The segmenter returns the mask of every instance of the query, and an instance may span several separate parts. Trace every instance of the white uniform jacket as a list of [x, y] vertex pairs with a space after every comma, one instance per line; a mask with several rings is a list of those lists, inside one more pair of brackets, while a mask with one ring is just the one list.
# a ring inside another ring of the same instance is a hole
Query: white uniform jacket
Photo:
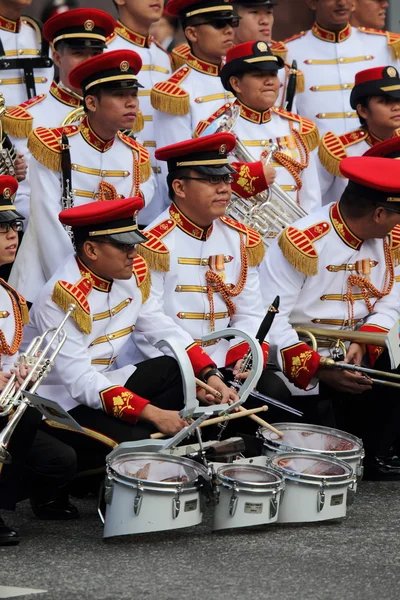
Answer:
[[[328, 132], [322, 137], [318, 153], [319, 158], [318, 163], [318, 174], [321, 188], [322, 204], [324, 205], [334, 202], [339, 201], [343, 192], [349, 180], [341, 175], [339, 166], [342, 159], [348, 157], [357, 156], [361, 156], [376, 144], [382, 141], [374, 136], [366, 129], [360, 128], [340, 136], [335, 135], [333, 132]], [[394, 135], [400, 135], [400, 129], [397, 129]]]
[[[138, 193], [139, 185], [146, 201], [151, 199], [154, 189], [154, 181], [150, 173], [150, 162], [148, 152], [135, 141], [119, 133], [112, 141], [106, 142], [97, 137], [85, 118], [80, 125], [54, 129], [37, 128], [30, 136], [29, 143], [32, 154], [30, 165], [31, 198], [29, 223], [12, 270], [10, 281], [19, 292], [25, 291], [25, 296], [31, 303], [43, 285], [53, 274], [72, 250], [71, 240], [58, 219], [58, 215], [64, 207], [62, 206], [61, 139], [62, 132], [67, 134], [70, 146], [73, 205], [78, 206], [99, 199], [129, 198]], [[141, 184], [147, 178], [146, 183]]]
[[[241, 224], [226, 217], [215, 220], [209, 228], [203, 230], [185, 217], [174, 203], [146, 231], [149, 241], [139, 247], [139, 252], [145, 256], [152, 271], [152, 282], [151, 297], [156, 300], [160, 309], [173, 320], [178, 331], [187, 336], [200, 348], [201, 338], [212, 331], [214, 326], [216, 331], [231, 326], [255, 335], [264, 316], [257, 266], [263, 256], [264, 248], [259, 234]], [[220, 366], [231, 365], [244, 356], [248, 347], [242, 340], [235, 339], [230, 341], [220, 340], [203, 347], [214, 363]], [[230, 289], [236, 287], [240, 293], [229, 298], [233, 313], [213, 282], [207, 281], [207, 274], [212, 272]], [[144, 338], [135, 334], [134, 339], [145, 358], [157, 356], [158, 352], [146, 343]], [[209, 282], [214, 290], [211, 303], [207, 291]], [[267, 355], [268, 344], [264, 344], [263, 349]], [[192, 361], [195, 371], [198, 371], [196, 361]], [[245, 261], [249, 265], [246, 274]]]
[[[39, 56], [42, 40], [42, 35], [39, 27], [36, 22], [28, 17], [23, 17], [17, 21], [10, 20], [0, 15], [0, 37], [6, 57], [11, 59], [18, 58], [35, 58]], [[23, 69], [12, 69], [10, 70], [0, 70], [0, 91], [3, 95], [7, 106], [14, 106], [23, 102], [28, 99], [24, 78], [24, 73]], [[34, 69], [34, 75], [37, 94], [46, 93], [49, 88], [54, 76], [54, 67]]]
[[[140, 112], [143, 116], [143, 128], [137, 130], [137, 138], [150, 153], [152, 169], [155, 174], [157, 184], [161, 173], [161, 164], [154, 158], [154, 153], [157, 146], [153, 116], [154, 111], [150, 101], [151, 88], [157, 83], [166, 80], [172, 73], [171, 60], [169, 54], [151, 37], [146, 37], [134, 32], [118, 21], [114, 33], [106, 40], [109, 50], [129, 49], [138, 53], [142, 60], [142, 67], [138, 76], [139, 83], [144, 87], [138, 90]], [[140, 224], [147, 224], [154, 220], [165, 209], [165, 198], [158, 184], [151, 205], [140, 211]]]
[[23, 327], [28, 321], [28, 311], [26, 303], [23, 297], [18, 294], [8, 283], [0, 278], [0, 329], [1, 333], [0, 346], [0, 360], [1, 370], [8, 373], [15, 366], [23, 336]]
[[[299, 341], [299, 337], [293, 327], [301, 325], [337, 329], [351, 329], [348, 295], [353, 301], [355, 326], [359, 330], [377, 332], [388, 331], [399, 317], [400, 296], [397, 287], [392, 285], [390, 293], [380, 298], [378, 293], [371, 293], [370, 298], [372, 311], [368, 308], [361, 289], [353, 279], [358, 276], [360, 283], [368, 279], [379, 293], [389, 290], [384, 278], [394, 281], [393, 260], [397, 260], [400, 247], [400, 227], [396, 227], [386, 239], [371, 239], [364, 241], [353, 234], [342, 217], [339, 203], [335, 203], [303, 218], [287, 229], [270, 246], [260, 269], [260, 276], [265, 305], [276, 295], [280, 296], [279, 314], [275, 318], [270, 334], [270, 344], [276, 350], [278, 363], [289, 380], [299, 388], [306, 389], [310, 383], [319, 366], [320, 355], [329, 356], [329, 350], [320, 342], [316, 353], [308, 345]], [[382, 349], [368, 346], [368, 353], [371, 364], [375, 361]]]
[[[261, 160], [263, 153], [267, 152], [270, 143], [276, 143], [279, 148], [279, 155], [283, 160], [279, 163], [277, 158], [269, 163], [276, 168], [277, 175], [276, 182], [291, 198], [295, 203], [299, 203], [307, 213], [317, 209], [321, 206], [321, 197], [318, 183], [317, 160], [316, 154], [319, 138], [318, 130], [313, 122], [309, 120], [279, 108], [274, 108], [261, 112], [251, 109], [237, 100], [235, 104], [240, 107], [240, 115], [234, 127], [234, 132], [243, 145], [256, 161]], [[201, 135], [205, 128], [215, 120], [229, 105], [225, 104], [205, 121], [201, 121], [196, 129], [196, 135]], [[298, 180], [292, 175], [293, 171], [297, 174]], [[288, 165], [287, 159], [292, 162]]]
[[284, 41], [288, 51], [286, 59], [290, 64], [295, 58], [304, 75], [305, 91], [297, 96], [297, 107], [298, 113], [316, 122], [321, 135], [331, 130], [339, 136], [357, 127], [358, 116], [350, 106], [350, 94], [353, 87], [356, 73], [363, 70], [377, 66], [393, 65], [399, 67], [399, 47], [400, 35], [366, 28], [352, 28], [349, 24], [337, 34], [326, 30], [314, 23], [312, 29], [306, 32], [302, 32]]

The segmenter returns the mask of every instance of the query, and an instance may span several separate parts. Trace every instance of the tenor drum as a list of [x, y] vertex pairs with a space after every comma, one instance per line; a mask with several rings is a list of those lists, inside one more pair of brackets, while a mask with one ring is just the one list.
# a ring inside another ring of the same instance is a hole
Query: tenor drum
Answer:
[[217, 485], [216, 489], [217, 503], [214, 514], [213, 529], [217, 530], [267, 524], [277, 521], [281, 497], [285, 484], [281, 475], [275, 471], [269, 468], [244, 464], [226, 464], [217, 469]]
[[361, 480], [363, 471], [362, 461], [365, 455], [362, 440], [350, 434], [337, 429], [317, 425], [298, 423], [278, 423], [273, 425], [284, 434], [283, 438], [266, 428], [261, 430], [260, 434], [264, 440], [263, 453], [268, 456], [273, 456], [277, 453], [299, 452], [316, 453], [340, 459], [349, 464], [358, 480]]
[[104, 522], [104, 538], [108, 537], [131, 534], [175, 529], [197, 525], [202, 521], [202, 511], [200, 493], [204, 480], [208, 478], [207, 470], [202, 466], [189, 459], [148, 452], [119, 456], [114, 460], [107, 460], [107, 469], [104, 496], [106, 507]]
[[323, 455], [291, 452], [292, 453], [280, 453], [270, 458], [270, 464], [272, 468], [277, 470], [285, 480], [286, 486], [284, 496], [281, 502], [278, 518], [278, 523], [289, 523], [312, 522], [342, 518], [346, 515], [348, 489], [354, 485], [356, 480], [351, 467], [343, 461]]

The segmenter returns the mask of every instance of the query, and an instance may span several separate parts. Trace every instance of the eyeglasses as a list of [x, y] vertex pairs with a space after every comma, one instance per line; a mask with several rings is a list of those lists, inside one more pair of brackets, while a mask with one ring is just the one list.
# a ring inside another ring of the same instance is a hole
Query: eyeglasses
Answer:
[[187, 176], [181, 177], [178, 179], [186, 180], [205, 181], [211, 184], [216, 185], [220, 184], [222, 181], [226, 184], [232, 184], [236, 178], [231, 174], [225, 174], [223, 175], [211, 175], [208, 177], [201, 178], [199, 177], [191, 177]]
[[19, 232], [23, 231], [23, 222], [18, 220], [17, 220], [10, 222], [6, 222], [0, 223], [0, 234], [5, 234], [9, 232], [11, 227], [15, 232]]
[[218, 30], [221, 30], [228, 26], [235, 28], [239, 27], [240, 17], [231, 18], [214, 19], [191, 25], [195, 27], [203, 25], [209, 25]]
[[120, 243], [115, 241], [101, 240], [94, 240], [98, 243], [103, 244], [107, 244], [113, 246], [122, 252], [127, 254], [135, 250], [136, 250], [138, 244], [128, 244]]

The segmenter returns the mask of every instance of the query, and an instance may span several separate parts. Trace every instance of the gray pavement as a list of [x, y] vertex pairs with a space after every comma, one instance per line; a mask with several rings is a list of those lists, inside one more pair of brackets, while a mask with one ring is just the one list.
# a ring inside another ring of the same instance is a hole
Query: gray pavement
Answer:
[[4, 513], [7, 523], [15, 525], [23, 538], [21, 545], [13, 548], [0, 548], [0, 585], [43, 590], [48, 592], [21, 596], [27, 600], [129, 600], [138, 598], [148, 600], [215, 600], [278, 598], [282, 600], [376, 600], [397, 600], [400, 596], [400, 483], [381, 483], [363, 482], [345, 520], [315, 525], [277, 525], [249, 530], [211, 533], [209, 513], [200, 526], [191, 529], [102, 540], [102, 526], [96, 515], [95, 498], [75, 502], [81, 513], [81, 520], [67, 523], [36, 520], [27, 503], [21, 504], [16, 514]]

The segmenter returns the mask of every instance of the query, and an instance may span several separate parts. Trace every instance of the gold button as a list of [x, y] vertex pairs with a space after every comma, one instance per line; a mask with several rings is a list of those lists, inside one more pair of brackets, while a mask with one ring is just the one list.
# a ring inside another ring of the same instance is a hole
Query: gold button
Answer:
[[347, 112], [346, 115], [346, 116], [350, 118], [352, 115], [352, 113], [351, 112]]
[[371, 55], [367, 55], [366, 58], [366, 60], [372, 60], [373, 57]]
[[204, 318], [206, 319], [204, 320], [209, 320], [210, 319], [210, 315], [211, 314], [207, 313]]
[[204, 98], [200, 97], [195, 100], [199, 103], [200, 103], [204, 100], [202, 99]]
[[1, 80], [0, 78], [0, 84], [4, 83], [3, 82], [2, 78]]
[[123, 174], [124, 177], [126, 177], [130, 174], [129, 173], [128, 171], [124, 171]]
[[115, 309], [111, 309], [111, 311], [110, 311], [112, 316], [116, 315], [115, 314]]
[[73, 170], [77, 170], [77, 168], [78, 168], [76, 164], [72, 164], [71, 167]]
[[23, 54], [23, 50], [21, 49], [19, 49], [18, 52], [19, 55], [22, 55]]
[[175, 292], [176, 291], [177, 292], [181, 292], [181, 288], [182, 289], [180, 285], [177, 285], [176, 288]]
[[42, 83], [45, 83], [47, 80], [47, 78], [42, 77], [41, 80]]
[[101, 176], [104, 177], [106, 176], [106, 172], [105, 170], [101, 170], [100, 173]]
[[349, 87], [348, 84], [343, 84], [343, 89], [347, 89]]
[[185, 318], [186, 314], [186, 313], [183, 312], [179, 314], [180, 318]]
[[338, 61], [339, 63], [343, 63], [344, 59], [343, 58], [339, 58]]
[[321, 117], [324, 118], [326, 117], [326, 113], [321, 113]]

